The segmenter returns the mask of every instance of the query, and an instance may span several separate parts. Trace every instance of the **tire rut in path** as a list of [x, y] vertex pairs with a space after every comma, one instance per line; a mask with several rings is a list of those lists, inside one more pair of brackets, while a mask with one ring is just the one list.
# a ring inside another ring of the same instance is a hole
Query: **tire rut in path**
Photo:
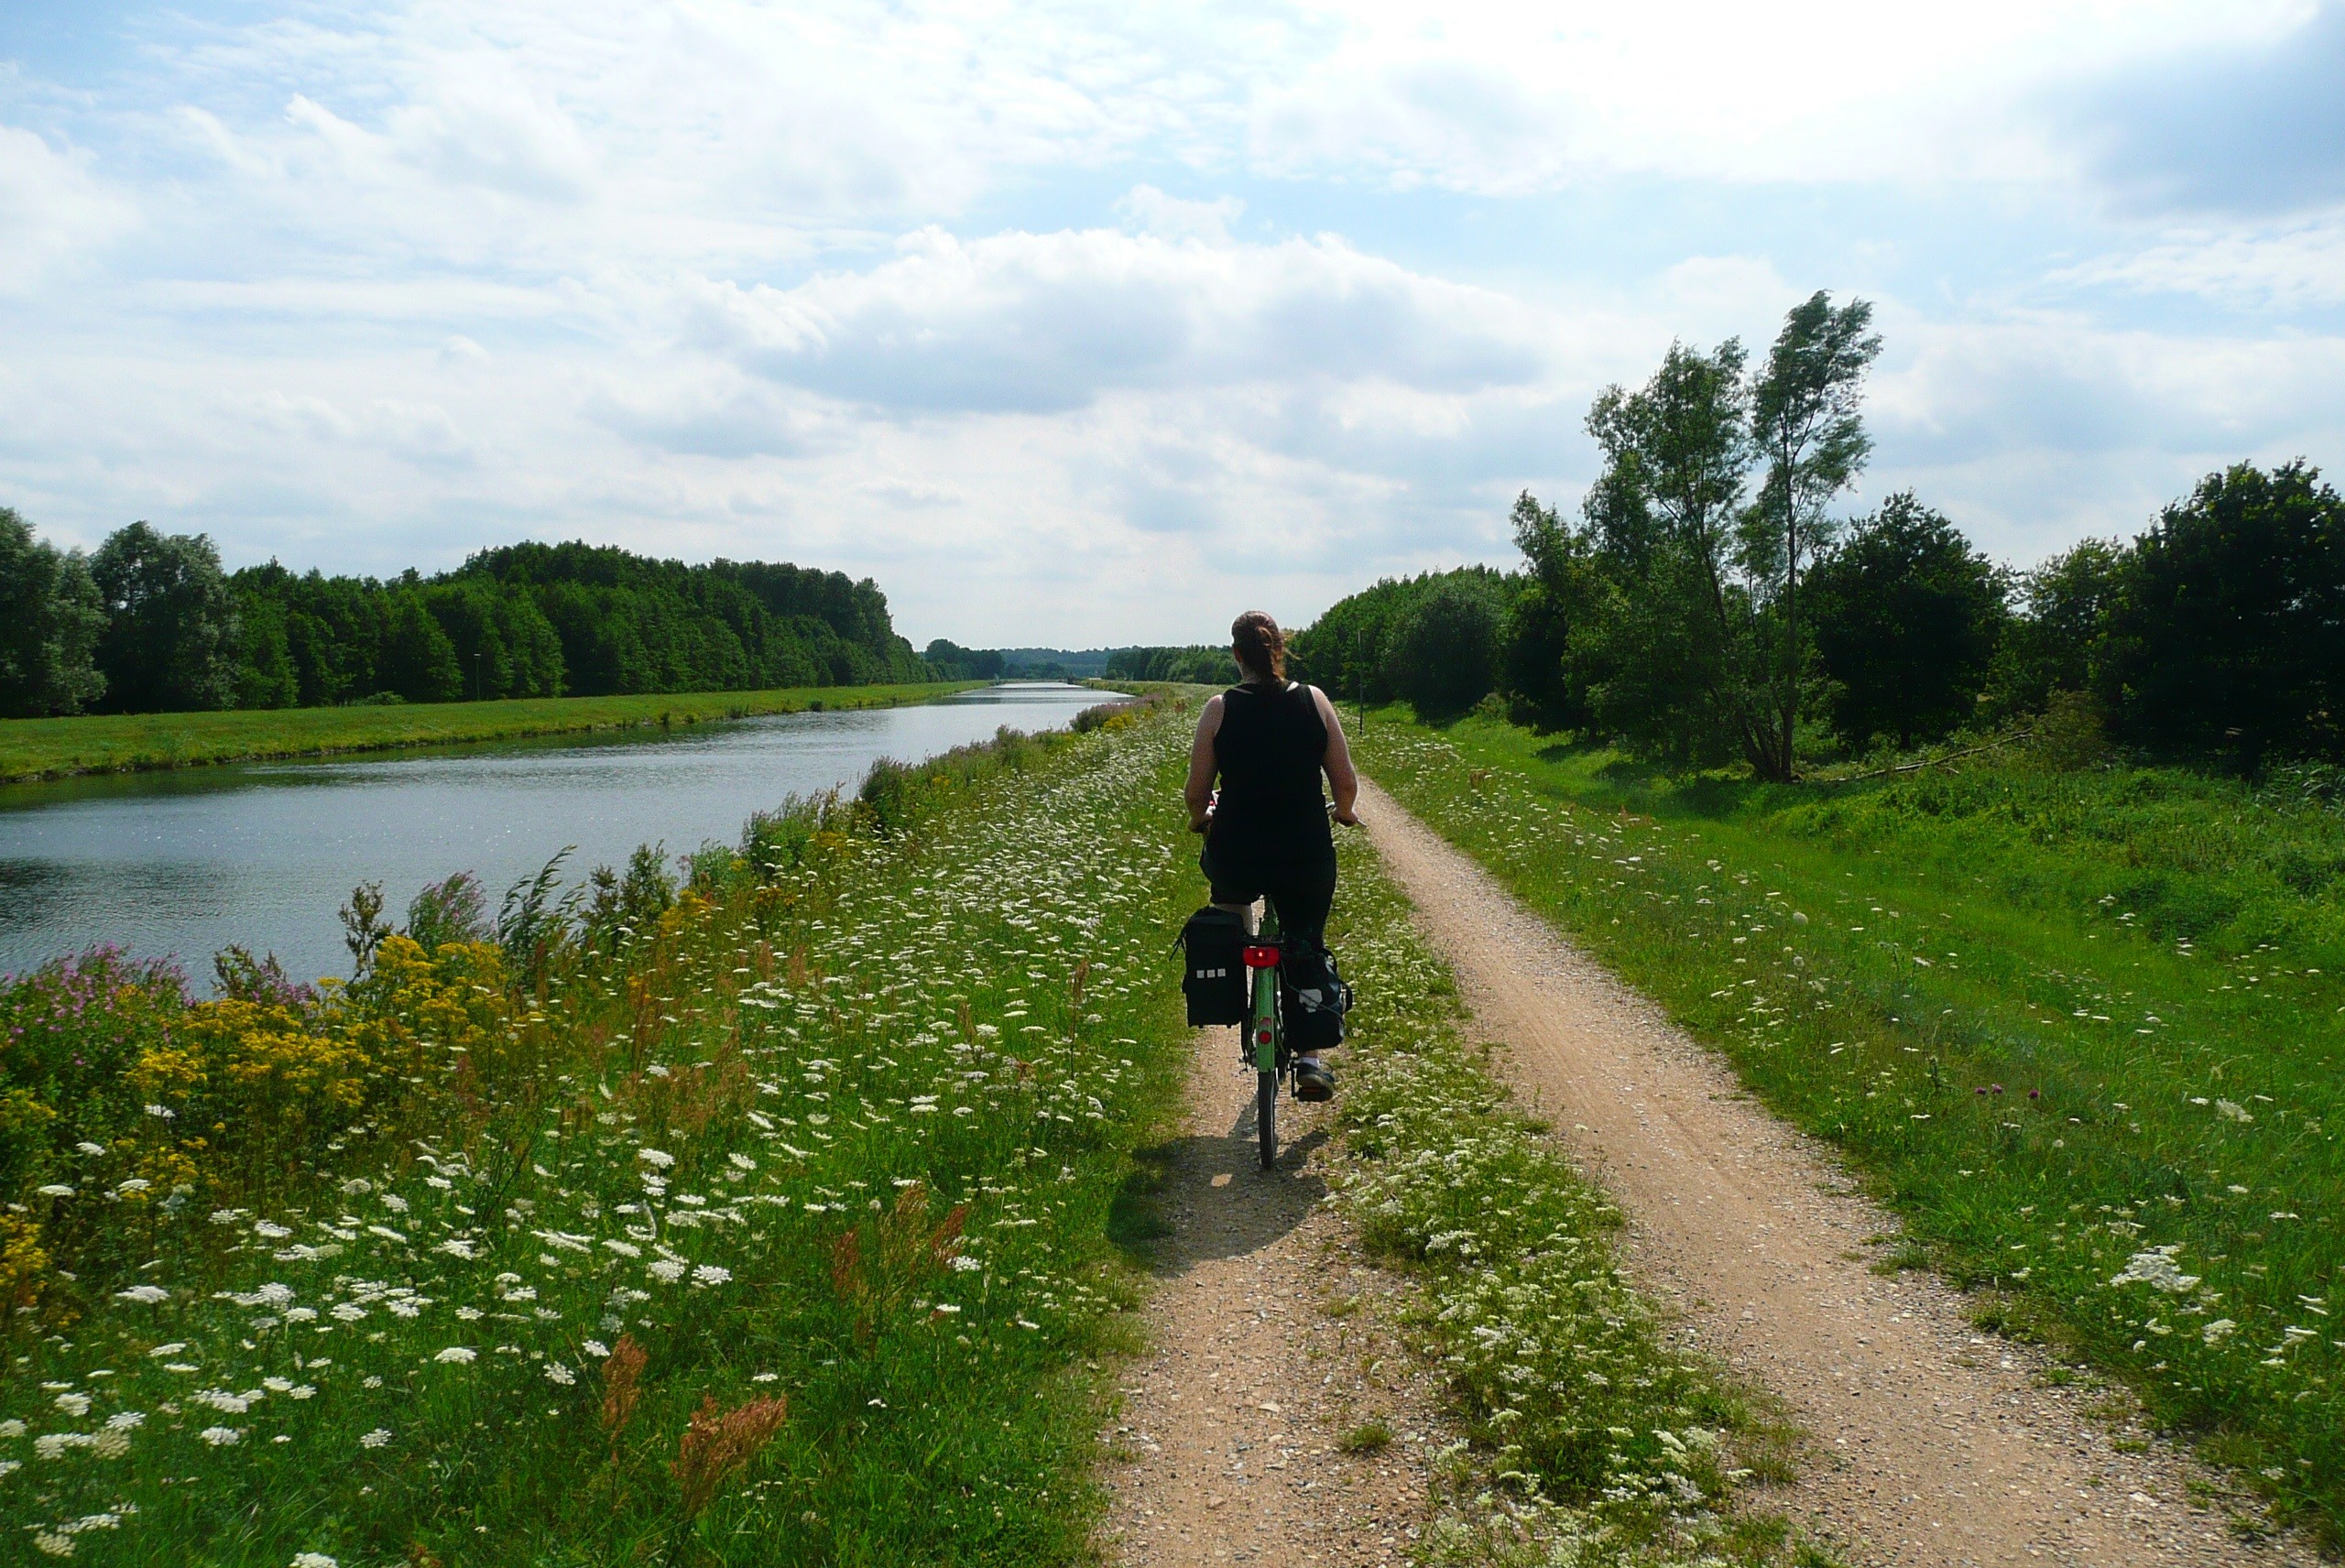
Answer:
[[1611, 977], [1384, 792], [1363, 781], [1360, 814], [1387, 869], [1410, 895], [1431, 944], [1449, 961], [1482, 1035], [1505, 1046], [1503, 1070], [1629, 1216], [1627, 1263], [1639, 1286], [1677, 1312], [1700, 1345], [1781, 1399], [1808, 1441], [1799, 1482], [1762, 1497], [1863, 1564], [1972, 1565], [2058, 1562], [2112, 1568], [2173, 1563], [2310, 1563], [2299, 1543], [2241, 1541], [2217, 1514], [2187, 1502], [2196, 1466], [2165, 1443], [2121, 1454], [2107, 1428], [2082, 1413], [2079, 1394], [2038, 1384], [2046, 1359], [1970, 1327], [1959, 1297], [1935, 1279], [1872, 1275], [1865, 1245], [1897, 1224], [1853, 1190], [1831, 1152], [1747, 1099], [1729, 1068], [1670, 1025], [1658, 1007]]
[[[1197, 1033], [1184, 1134], [1156, 1152], [1163, 1176], [1154, 1198], [1171, 1231], [1153, 1249], [1158, 1287], [1146, 1312], [1149, 1348], [1124, 1370], [1122, 1404], [1108, 1430], [1103, 1477], [1112, 1499], [1100, 1534], [1104, 1556], [1132, 1568], [1207, 1568], [1235, 1563], [1292, 1568], [1354, 1568], [1405, 1563], [1428, 1515], [1429, 1454], [1452, 1436], [1440, 1414], [1439, 1391], [1402, 1348], [1392, 1326], [1412, 1289], [1403, 1278], [1368, 1261], [1326, 1194], [1327, 1110], [1282, 1099], [1279, 1115], [1285, 1153], [1274, 1172], [1257, 1165], [1253, 1102], [1257, 1075], [1238, 1066], [1234, 1033], [1219, 1029]], [[1384, 1421], [1394, 1440], [1375, 1454], [1342, 1454], [1340, 1437], [1371, 1418]]]

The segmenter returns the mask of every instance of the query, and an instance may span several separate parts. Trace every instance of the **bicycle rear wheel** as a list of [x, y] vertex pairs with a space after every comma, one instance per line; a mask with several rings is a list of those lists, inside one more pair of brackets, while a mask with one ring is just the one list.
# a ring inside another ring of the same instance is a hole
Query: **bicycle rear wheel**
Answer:
[[1264, 1170], [1274, 1169], [1277, 1160], [1276, 1108], [1279, 1086], [1279, 1074], [1274, 1072], [1260, 1072], [1258, 1075], [1257, 1115], [1260, 1165]]

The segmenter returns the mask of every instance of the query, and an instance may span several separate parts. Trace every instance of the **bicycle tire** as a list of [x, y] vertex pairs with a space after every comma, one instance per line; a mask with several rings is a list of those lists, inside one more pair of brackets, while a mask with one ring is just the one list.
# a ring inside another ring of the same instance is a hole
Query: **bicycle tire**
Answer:
[[1257, 1116], [1260, 1165], [1265, 1171], [1275, 1169], [1278, 1154], [1276, 1126], [1276, 1109], [1280, 1076], [1274, 1072], [1258, 1073]]

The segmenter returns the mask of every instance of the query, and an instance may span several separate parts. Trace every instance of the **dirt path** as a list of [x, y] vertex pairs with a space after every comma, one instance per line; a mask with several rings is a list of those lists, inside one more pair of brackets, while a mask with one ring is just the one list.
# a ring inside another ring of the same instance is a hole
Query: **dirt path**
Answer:
[[[1184, 1136], [1151, 1154], [1162, 1178], [1153, 1199], [1170, 1231], [1154, 1250], [1161, 1285], [1149, 1312], [1150, 1352], [1132, 1365], [1110, 1438], [1106, 1479], [1113, 1498], [1102, 1541], [1109, 1557], [1136, 1568], [1250, 1563], [1339, 1568], [1403, 1563], [1426, 1520], [1430, 1454], [1448, 1440], [1434, 1388], [1418, 1377], [1393, 1331], [1406, 1282], [1361, 1258], [1326, 1196], [1325, 1111], [1282, 1101], [1280, 1127], [1290, 1151], [1276, 1172], [1258, 1169], [1253, 1127], [1254, 1073], [1238, 1068], [1234, 1030], [1200, 1031]], [[1392, 1441], [1374, 1454], [1342, 1453], [1343, 1437], [1380, 1420]]]
[[1423, 930], [1454, 968], [1482, 1033], [1508, 1047], [1510, 1073], [1631, 1218], [1630, 1264], [1642, 1286], [1679, 1311], [1700, 1344], [1783, 1400], [1812, 1449], [1800, 1483], [1772, 1501], [1859, 1563], [1933, 1565], [2067, 1563], [2118, 1568], [2154, 1564], [2312, 1563], [2293, 1546], [2243, 1544], [2216, 1511], [2190, 1506], [2191, 1464], [2165, 1445], [2131, 1441], [2081, 1412], [2082, 1395], [2037, 1383], [2048, 1362], [1969, 1326], [1959, 1298], [1932, 1279], [1872, 1275], [1866, 1245], [1896, 1223], [1853, 1191], [1830, 1153], [1746, 1099], [1729, 1069], [1671, 1027], [1656, 1007], [1613, 980], [1378, 789], [1365, 785], [1359, 811], [1387, 867], [1415, 902]]

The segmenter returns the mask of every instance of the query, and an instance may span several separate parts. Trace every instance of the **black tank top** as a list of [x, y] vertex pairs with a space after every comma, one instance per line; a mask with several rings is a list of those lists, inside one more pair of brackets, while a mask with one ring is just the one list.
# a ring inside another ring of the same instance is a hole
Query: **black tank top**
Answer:
[[1329, 736], [1310, 687], [1290, 682], [1282, 687], [1240, 685], [1223, 693], [1223, 715], [1215, 737], [1216, 760], [1222, 786], [1211, 837], [1216, 855], [1251, 861], [1310, 861], [1332, 853], [1332, 839], [1319, 783]]

